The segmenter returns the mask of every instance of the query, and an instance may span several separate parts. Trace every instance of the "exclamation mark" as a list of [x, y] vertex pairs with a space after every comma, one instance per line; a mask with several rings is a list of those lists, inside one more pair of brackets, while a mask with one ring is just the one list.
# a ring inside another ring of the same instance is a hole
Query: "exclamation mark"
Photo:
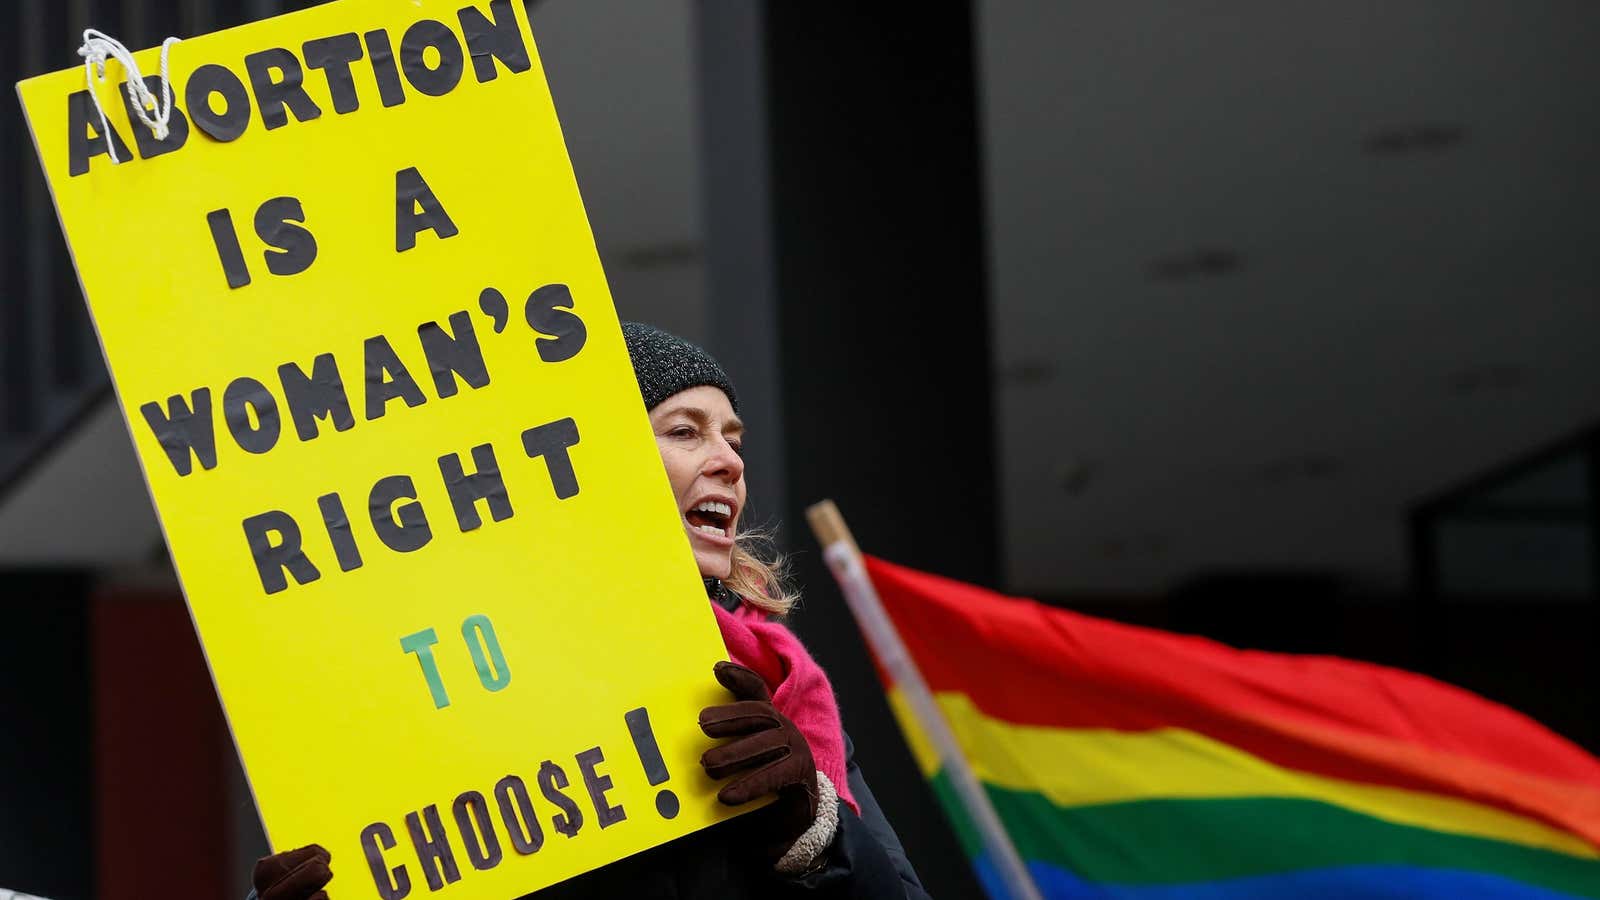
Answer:
[[[642, 707], [626, 712], [625, 718], [636, 752], [640, 759], [649, 784], [653, 786], [666, 782], [670, 776], [660, 751], [650, 723], [647, 710]], [[656, 809], [663, 818], [672, 819], [678, 814], [680, 807], [679, 799], [671, 789], [663, 788], [657, 794], [655, 800]]]

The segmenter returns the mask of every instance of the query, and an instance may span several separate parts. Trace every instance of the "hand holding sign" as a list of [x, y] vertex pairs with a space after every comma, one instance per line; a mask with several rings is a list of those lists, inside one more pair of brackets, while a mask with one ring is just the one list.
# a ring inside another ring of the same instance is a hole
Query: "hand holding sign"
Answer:
[[[710, 777], [729, 780], [719, 788], [718, 799], [727, 805], [741, 805], [774, 793], [779, 800], [765, 815], [775, 822], [767, 853], [778, 863], [816, 822], [821, 792], [810, 745], [796, 724], [777, 710], [761, 675], [733, 662], [719, 662], [714, 669], [717, 680], [735, 696], [735, 702], [706, 708], [699, 716], [700, 727], [709, 737], [732, 739], [703, 753], [700, 763]], [[808, 862], [822, 847], [804, 847], [801, 853]]]
[[[277, 847], [319, 843], [345, 864], [328, 889], [341, 899], [400, 896], [423, 885], [461, 900], [513, 897], [707, 825], [727, 815], [695, 761], [705, 744], [693, 717], [723, 695], [703, 674], [724, 654], [649, 430], [522, 6], [505, 0], [344, 0], [171, 46], [169, 131], [160, 137], [130, 107], [122, 63], [106, 61], [104, 81], [77, 68], [29, 80], [18, 87], [130, 430], [262, 817]], [[146, 71], [160, 70], [155, 51], [133, 54]], [[168, 84], [144, 80], [164, 100]]]
[[313, 844], [267, 857], [258, 861], [252, 873], [252, 885], [256, 892], [256, 900], [327, 900], [328, 895], [323, 889], [332, 878], [330, 867], [331, 856], [325, 848]]

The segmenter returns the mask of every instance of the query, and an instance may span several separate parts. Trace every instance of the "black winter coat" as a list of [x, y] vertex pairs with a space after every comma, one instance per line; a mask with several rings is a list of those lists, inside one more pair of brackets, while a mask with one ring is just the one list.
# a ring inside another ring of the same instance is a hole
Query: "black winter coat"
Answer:
[[527, 900], [596, 900], [600, 898], [638, 898], [642, 900], [707, 900], [711, 898], [804, 898], [850, 900], [929, 900], [896, 835], [882, 813], [853, 758], [853, 747], [846, 735], [849, 789], [862, 810], [859, 817], [841, 802], [839, 828], [819, 870], [794, 880], [775, 873], [759, 845], [764, 830], [758, 821], [768, 810], [759, 810], [598, 869], [530, 895]]

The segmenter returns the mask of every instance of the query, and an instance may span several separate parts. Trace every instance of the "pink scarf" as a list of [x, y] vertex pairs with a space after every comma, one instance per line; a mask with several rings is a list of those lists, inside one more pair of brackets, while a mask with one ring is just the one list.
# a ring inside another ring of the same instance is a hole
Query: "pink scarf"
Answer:
[[795, 723], [808, 742], [818, 769], [827, 775], [841, 798], [859, 815], [859, 809], [850, 792], [847, 780], [842, 727], [836, 700], [826, 675], [797, 638], [783, 625], [767, 620], [761, 611], [743, 603], [732, 613], [713, 601], [712, 606], [731, 660], [758, 673], [766, 683], [778, 711]]

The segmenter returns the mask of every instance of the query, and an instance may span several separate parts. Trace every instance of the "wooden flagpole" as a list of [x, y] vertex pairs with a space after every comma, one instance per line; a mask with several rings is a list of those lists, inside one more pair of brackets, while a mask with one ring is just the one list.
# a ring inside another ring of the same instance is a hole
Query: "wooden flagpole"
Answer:
[[835, 503], [825, 500], [808, 508], [807, 519], [823, 550], [826, 563], [835, 578], [858, 625], [883, 668], [903, 692], [916, 719], [938, 753], [940, 767], [947, 773], [959, 801], [977, 830], [984, 848], [1012, 900], [1043, 900], [1039, 890], [957, 743], [954, 735], [888, 615], [866, 571], [861, 553]]

